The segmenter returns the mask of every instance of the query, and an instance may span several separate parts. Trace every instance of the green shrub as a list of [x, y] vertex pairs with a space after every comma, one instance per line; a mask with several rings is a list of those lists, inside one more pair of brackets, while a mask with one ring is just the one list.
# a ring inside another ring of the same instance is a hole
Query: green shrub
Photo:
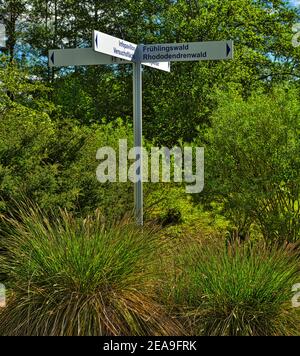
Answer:
[[227, 248], [209, 244], [201, 245], [193, 243], [183, 252], [179, 252], [176, 268], [178, 272], [173, 282], [168, 303], [176, 305], [187, 328], [193, 335], [244, 336], [281, 335], [294, 335], [300, 333], [300, 320], [299, 310], [293, 309], [291, 303], [292, 295], [291, 290], [293, 285], [300, 281], [299, 262], [295, 257], [283, 249], [267, 248], [259, 244], [252, 246], [246, 245]]
[[150, 228], [139, 229], [129, 222], [109, 227], [104, 225], [100, 213], [79, 221], [64, 212], [48, 221], [37, 208], [22, 208], [18, 221], [11, 219], [6, 222], [5, 236], [0, 241], [6, 252], [1, 258], [0, 272], [7, 276], [5, 283], [9, 291], [8, 306], [0, 314], [0, 335], [172, 335], [178, 334], [180, 329], [158, 302], [155, 290], [159, 279], [155, 267], [163, 245], [154, 230]]
[[[85, 215], [90, 213], [97, 208], [101, 208], [104, 214], [112, 219], [116, 211], [120, 217], [133, 207], [133, 187], [131, 183], [109, 183], [101, 184], [96, 178], [96, 170], [99, 163], [96, 159], [96, 153], [99, 148], [106, 146], [118, 147], [118, 139], [131, 135], [122, 123], [95, 125], [91, 128], [79, 127], [74, 123], [66, 121], [62, 123], [53, 121], [46, 115], [24, 108], [15, 108], [8, 111], [0, 121], [0, 210], [4, 213], [12, 209], [15, 201], [22, 200], [24, 196], [33, 201], [46, 210], [62, 208]], [[110, 208], [114, 202], [115, 212]]]
[[[197, 144], [206, 146], [206, 155], [205, 166], [206, 180], [205, 193], [208, 199], [220, 202], [224, 208], [224, 213], [245, 237], [253, 224], [259, 226], [266, 240], [272, 243], [296, 242], [300, 237], [300, 179], [300, 165], [299, 154], [300, 146], [299, 133], [300, 127], [299, 94], [297, 90], [279, 87], [266, 94], [259, 91], [246, 100], [235, 92], [219, 95], [219, 106], [212, 118], [212, 124], [198, 140]], [[203, 199], [203, 193], [198, 199]]]
[[129, 143], [132, 142], [132, 128], [126, 125], [120, 119], [108, 124], [105, 120], [97, 119], [98, 123], [93, 125], [87, 126], [80, 125], [75, 119], [62, 118], [59, 113], [59, 107], [54, 107], [47, 99], [48, 89], [38, 82], [30, 82], [29, 74], [20, 70], [16, 66], [8, 65], [0, 68], [0, 213], [6, 213], [15, 207], [14, 201], [20, 201], [25, 197], [35, 202], [45, 210], [61, 208], [84, 215], [91, 213], [97, 208], [101, 208], [103, 213], [111, 220], [122, 215], [133, 207], [133, 186], [129, 183], [111, 183], [102, 184], [97, 181], [96, 170], [99, 163], [96, 159], [97, 150], [104, 146], [110, 146], [116, 149], [120, 139], [128, 138]]

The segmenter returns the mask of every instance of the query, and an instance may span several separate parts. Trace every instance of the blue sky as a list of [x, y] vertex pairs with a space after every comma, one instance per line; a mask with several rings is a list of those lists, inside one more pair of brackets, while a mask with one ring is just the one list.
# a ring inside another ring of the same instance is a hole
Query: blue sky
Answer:
[[300, 8], [300, 0], [290, 0], [290, 3], [295, 6], [299, 6]]

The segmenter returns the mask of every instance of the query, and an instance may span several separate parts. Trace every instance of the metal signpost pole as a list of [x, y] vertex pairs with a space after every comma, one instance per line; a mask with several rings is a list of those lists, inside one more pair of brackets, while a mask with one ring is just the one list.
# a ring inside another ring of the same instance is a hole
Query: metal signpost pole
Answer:
[[134, 138], [134, 145], [136, 149], [136, 169], [134, 191], [134, 206], [137, 225], [143, 226], [143, 184], [142, 129], [142, 65], [158, 69], [166, 72], [170, 72], [170, 62], [177, 61], [193, 61], [224, 60], [233, 59], [234, 53], [234, 44], [232, 40], [222, 41], [198, 42], [139, 45], [114, 37], [98, 31], [93, 31], [93, 48], [82, 48], [55, 50], [49, 50], [49, 67], [57, 67], [83, 65], [99, 65], [120, 64], [133, 63], [133, 94]]
[[137, 170], [137, 180], [134, 186], [134, 204], [136, 220], [138, 225], [143, 225], [143, 169], [142, 144], [142, 66], [141, 62], [133, 63], [133, 100], [134, 134], [134, 146], [137, 151], [136, 153], [138, 165]]

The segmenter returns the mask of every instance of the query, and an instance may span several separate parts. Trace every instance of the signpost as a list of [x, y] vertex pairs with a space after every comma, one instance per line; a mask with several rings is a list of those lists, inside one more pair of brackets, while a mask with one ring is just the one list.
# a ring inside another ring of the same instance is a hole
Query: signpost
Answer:
[[233, 59], [233, 41], [213, 41], [209, 42], [201, 42], [183, 43], [163, 44], [145, 45], [141, 45], [136, 56], [143, 62], [145, 61], [150, 62], [157, 61], [161, 62], [186, 61], [219, 60]]
[[114, 37], [98, 31], [93, 31], [93, 47], [95, 51], [119, 58], [121, 58], [129, 61], [134, 62], [136, 58], [136, 52], [138, 47], [137, 45], [127, 41]]
[[5, 47], [6, 47], [6, 34], [5, 25], [1, 23], [0, 24], [0, 48]]
[[122, 64], [131, 63], [119, 58], [113, 57], [108, 55], [95, 52], [92, 48], [75, 48], [77, 49], [72, 49], [50, 50], [49, 53], [49, 66], [52, 67], [77, 66], [87, 65], [85, 66], [94, 65], [101, 65]]
[[[96, 52], [102, 53], [132, 62], [138, 61], [139, 46], [133, 43], [114, 37], [98, 31], [93, 31], [93, 47]], [[161, 70], [168, 72], [170, 72], [170, 65], [169, 61], [151, 61], [151, 63], [147, 63], [147, 61], [141, 61], [144, 65]]]
[[137, 151], [135, 156], [140, 163], [137, 174], [137, 181], [134, 186], [134, 200], [136, 220], [137, 224], [143, 226], [143, 179], [142, 172], [143, 168], [142, 145], [142, 66], [140, 62], [138, 62], [133, 64], [133, 111], [134, 133], [134, 146]]
[[142, 163], [143, 159], [142, 154], [142, 65], [158, 69], [163, 71], [170, 72], [170, 62], [177, 61], [229, 60], [233, 58], [234, 51], [233, 46], [233, 41], [220, 41], [164, 44], [138, 45], [132, 43], [97, 31], [93, 31], [93, 48], [80, 49], [49, 50], [49, 67], [60, 67], [65, 66], [122, 64], [133, 63], [133, 100], [134, 144], [137, 151], [135, 156], [140, 163], [137, 174], [138, 178], [134, 190], [134, 200], [136, 220], [138, 225], [143, 225], [143, 190]]

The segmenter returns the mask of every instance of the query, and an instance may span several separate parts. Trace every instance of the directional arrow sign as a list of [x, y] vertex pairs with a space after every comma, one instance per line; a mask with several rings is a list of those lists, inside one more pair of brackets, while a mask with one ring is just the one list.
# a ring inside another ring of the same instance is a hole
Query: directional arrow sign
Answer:
[[233, 59], [233, 41], [213, 41], [209, 42], [178, 43], [165, 44], [141, 45], [135, 57], [143, 62], [147, 61], [148, 62], [189, 61], [218, 60]]
[[93, 45], [95, 51], [119, 58], [127, 60], [132, 62], [135, 61], [135, 54], [137, 50], [137, 45], [127, 41], [114, 37], [98, 31], [93, 31]]
[[129, 63], [127, 61], [100, 53], [95, 52], [92, 48], [78, 48], [74, 49], [49, 50], [49, 66], [52, 67], [74, 66], [89, 65], [99, 65], [122, 64]]
[[[95, 51], [104, 54], [132, 62], [136, 62], [137, 56], [139, 52], [138, 46], [136, 44], [114, 37], [98, 31], [93, 31], [93, 47]], [[170, 72], [170, 63], [161, 63], [158, 61], [151, 61], [151, 63], [145, 63], [148, 61], [142, 61], [142, 64], [148, 66], [165, 71]], [[162, 61], [165, 62], [170, 62], [168, 61]]]

